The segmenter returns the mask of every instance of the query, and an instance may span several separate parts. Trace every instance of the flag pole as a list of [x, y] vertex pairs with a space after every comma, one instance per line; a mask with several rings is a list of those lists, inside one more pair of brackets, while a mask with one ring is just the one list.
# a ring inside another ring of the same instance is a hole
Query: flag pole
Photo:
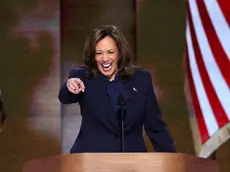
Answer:
[[214, 160], [216, 160], [216, 151], [214, 151], [211, 155], [211, 159]]

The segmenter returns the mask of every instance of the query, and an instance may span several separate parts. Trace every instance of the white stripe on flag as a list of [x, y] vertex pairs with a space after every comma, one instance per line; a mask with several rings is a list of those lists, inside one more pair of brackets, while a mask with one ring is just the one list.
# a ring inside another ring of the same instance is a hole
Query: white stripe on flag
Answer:
[[210, 136], [212, 135], [219, 129], [217, 123], [210, 105], [204, 88], [198, 68], [196, 61], [193, 47], [191, 39], [191, 34], [189, 29], [189, 25], [187, 22], [186, 33], [186, 38], [188, 49], [188, 53], [190, 64], [191, 71], [194, 82], [195, 88], [199, 102], [202, 112], [203, 117], [206, 124], [206, 127]]
[[[190, 6], [189, 4], [192, 15], [192, 18], [194, 25], [196, 35], [201, 52], [209, 77], [220, 102], [228, 117], [229, 120], [230, 118], [230, 107], [229, 109], [230, 101], [230, 90], [217, 65], [214, 58], [207, 39], [198, 11], [197, 5], [194, 0], [193, 2], [189, 0]], [[204, 114], [204, 116], [206, 115], [208, 114]]]
[[230, 60], [230, 29], [228, 23], [227, 23], [223, 14], [217, 2], [217, 0], [204, 0], [204, 2], [206, 6], [209, 16], [220, 41], [224, 50], [225, 51], [227, 55], [229, 60]]

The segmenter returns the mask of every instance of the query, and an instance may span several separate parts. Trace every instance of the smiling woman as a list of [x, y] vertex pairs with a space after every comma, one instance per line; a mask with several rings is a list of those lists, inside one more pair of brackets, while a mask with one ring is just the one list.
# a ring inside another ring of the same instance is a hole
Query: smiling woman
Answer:
[[[132, 56], [127, 42], [121, 31], [115, 26], [111, 25], [104, 25], [98, 27], [92, 31], [85, 43], [85, 67], [79, 68], [75, 68], [70, 71], [68, 80], [64, 83], [59, 92], [59, 100], [64, 104], [79, 103], [81, 108], [82, 122], [80, 131], [75, 142], [70, 151], [71, 153], [82, 152], [117, 152], [121, 151], [128, 152], [146, 152], [146, 148], [143, 136], [143, 125], [156, 151], [161, 152], [175, 152], [174, 144], [172, 138], [169, 133], [166, 125], [162, 119], [161, 111], [157, 102], [153, 88], [151, 75], [148, 71], [137, 68], [132, 62]], [[120, 134], [120, 128], [121, 126], [117, 117], [121, 111], [121, 106], [118, 102], [120, 96], [124, 97], [123, 105], [125, 110], [124, 123], [124, 141]], [[122, 139], [124, 144], [120, 145]]]

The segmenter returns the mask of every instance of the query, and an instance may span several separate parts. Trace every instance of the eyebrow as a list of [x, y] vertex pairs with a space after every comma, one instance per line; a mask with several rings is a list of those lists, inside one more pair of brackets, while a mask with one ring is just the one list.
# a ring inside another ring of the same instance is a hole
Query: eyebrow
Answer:
[[[106, 50], [109, 51], [115, 51], [115, 49], [108, 49], [110, 50]], [[95, 50], [97, 51], [104, 52], [101, 50]]]

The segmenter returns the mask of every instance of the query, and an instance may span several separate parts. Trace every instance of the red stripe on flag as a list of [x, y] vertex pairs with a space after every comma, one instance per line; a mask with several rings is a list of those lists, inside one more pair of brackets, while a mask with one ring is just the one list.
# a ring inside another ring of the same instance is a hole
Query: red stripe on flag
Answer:
[[199, 44], [196, 37], [194, 26], [192, 20], [190, 9], [188, 8], [188, 19], [190, 27], [191, 34], [192, 40], [193, 45], [194, 49], [195, 56], [197, 63], [200, 75], [208, 98], [213, 111], [217, 122], [219, 127], [225, 126], [224, 125], [228, 122], [229, 122], [226, 114], [219, 100], [211, 82], [206, 68], [204, 62], [200, 49]]
[[217, 64], [229, 88], [230, 88], [230, 62], [228, 59], [228, 57], [225, 52], [220, 42], [213, 26], [206, 7], [203, 0], [198, 0], [197, 2], [198, 8], [203, 25], [213, 54]]
[[193, 103], [193, 106], [195, 113], [197, 123], [200, 134], [202, 144], [204, 144], [209, 138], [210, 137], [206, 126], [205, 121], [203, 117], [202, 111], [200, 107], [199, 101], [196, 93], [195, 86], [192, 76], [190, 67], [190, 63], [189, 61], [187, 45], [186, 46], [186, 59], [187, 57], [186, 63], [187, 67], [188, 75], [189, 86]]
[[220, 7], [225, 18], [227, 23], [228, 23], [228, 24], [230, 28], [230, 4], [229, 0], [217, 0], [218, 3]]

